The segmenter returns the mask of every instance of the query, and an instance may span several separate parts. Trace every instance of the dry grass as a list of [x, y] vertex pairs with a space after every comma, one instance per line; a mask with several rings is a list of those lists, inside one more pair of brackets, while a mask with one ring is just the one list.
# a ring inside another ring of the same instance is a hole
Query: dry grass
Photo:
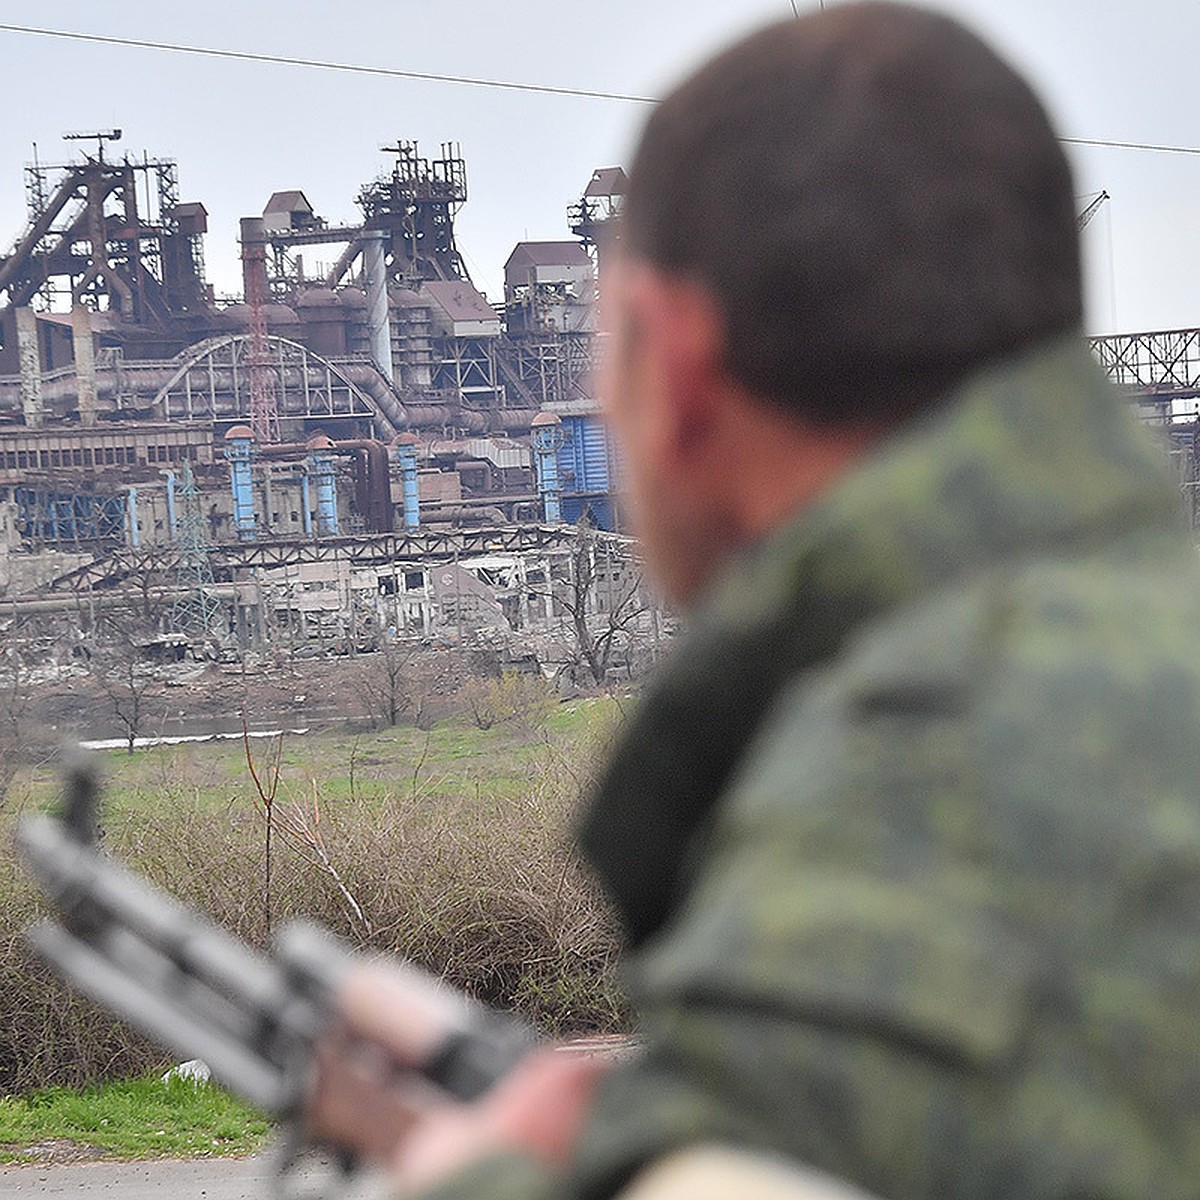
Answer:
[[[628, 1017], [612, 976], [617, 942], [606, 910], [568, 846], [569, 819], [605, 725], [601, 724], [512, 748], [526, 783], [489, 789], [485, 775], [452, 776], [426, 743], [424, 752], [333, 795], [325, 795], [301, 766], [288, 766], [274, 807], [276, 825], [271, 906], [274, 921], [300, 915], [318, 920], [365, 949], [404, 955], [491, 1004], [521, 1012], [551, 1033], [621, 1029]], [[109, 804], [105, 840], [109, 851], [251, 942], [262, 945], [267, 934], [263, 896], [263, 815], [248, 780], [222, 803], [187, 779], [159, 779], [150, 798], [126, 794]], [[9, 833], [4, 829], [0, 860], [0, 891], [6, 918], [0, 941], [0, 1095], [54, 1085], [75, 1086], [138, 1074], [159, 1063], [162, 1053], [59, 985], [29, 958], [18, 934], [40, 907], [13, 858]], [[497, 761], [497, 769], [507, 780], [515, 762]], [[303, 830], [319, 835], [321, 854]], [[354, 752], [367, 759], [372, 754], [355, 743]]]

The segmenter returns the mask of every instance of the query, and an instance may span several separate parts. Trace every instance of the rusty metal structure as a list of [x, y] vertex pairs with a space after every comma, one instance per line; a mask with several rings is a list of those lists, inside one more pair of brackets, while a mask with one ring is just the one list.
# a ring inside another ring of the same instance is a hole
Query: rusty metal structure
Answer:
[[[163, 634], [208, 646], [272, 636], [361, 640], [363, 633], [463, 637], [471, 628], [493, 637], [565, 619], [560, 594], [584, 543], [604, 584], [588, 602], [597, 621], [641, 590], [635, 547], [622, 535], [614, 498], [616, 465], [598, 416], [591, 375], [599, 351], [594, 315], [606, 251], [616, 235], [627, 180], [619, 167], [597, 169], [567, 213], [568, 237], [518, 243], [504, 265], [504, 297], [494, 304], [474, 286], [457, 243], [454, 218], [468, 198], [466, 162], [454, 143], [427, 159], [413, 141], [383, 147], [388, 167], [358, 190], [359, 221], [330, 225], [297, 187], [279, 190], [239, 225], [244, 299], [218, 304], [204, 276], [205, 206], [181, 202], [175, 162], [117, 155], [118, 130], [69, 135], [75, 159], [27, 167], [28, 223], [0, 259], [0, 594], [18, 610], [70, 613], [81, 601], [121, 604], [121, 596], [164, 596]], [[1099, 362], [1166, 434], [1200, 523], [1200, 330], [1092, 339]], [[329, 247], [331, 267], [305, 268], [309, 247]]]
[[[181, 200], [174, 161], [118, 154], [119, 130], [67, 135], [78, 157], [61, 163], [34, 162], [25, 171], [29, 222], [0, 260], [0, 510], [19, 550], [59, 549], [95, 553], [171, 544], [179, 537], [171, 479], [186, 464], [205, 514], [206, 542], [327, 537], [331, 529], [378, 536], [401, 524], [401, 469], [387, 447], [402, 434], [409, 439], [409, 522], [419, 500], [423, 522], [465, 524], [539, 520], [543, 501], [535, 485], [528, 442], [531, 422], [544, 407], [557, 407], [595, 442], [597, 424], [590, 380], [596, 267], [592, 240], [525, 244], [513, 254], [536, 267], [495, 306], [474, 287], [456, 243], [454, 218], [468, 196], [466, 164], [456, 144], [445, 143], [433, 159], [404, 139], [384, 148], [390, 167], [358, 190], [359, 224], [331, 226], [296, 188], [273, 193], [261, 214], [241, 221], [244, 303], [217, 303], [204, 275], [205, 206]], [[566, 470], [594, 507], [610, 490], [607, 455], [592, 452], [586, 480]], [[232, 498], [226, 434], [244, 426], [251, 435], [236, 504]], [[333, 268], [305, 275], [303, 250], [317, 245], [334, 247]], [[235, 516], [236, 505], [255, 507], [253, 518]], [[314, 456], [313, 438], [334, 448]]]
[[[206, 214], [201, 205], [179, 203], [177, 166], [171, 159], [106, 161], [103, 145], [120, 137], [118, 131], [66, 135], [73, 141], [96, 140], [96, 153], [84, 153], [82, 161], [59, 164], [34, 163], [25, 170], [29, 223], [9, 254], [0, 259], [0, 293], [12, 309], [42, 301], [48, 308], [64, 293], [72, 304], [114, 310], [131, 326], [157, 327], [206, 307], [201, 239], [206, 230]], [[139, 203], [139, 187], [151, 207], [147, 212]]]
[[[136, 576], [179, 594], [176, 629], [212, 627], [208, 579], [225, 588], [267, 572], [371, 571], [382, 562], [486, 561], [565, 554], [566, 529], [579, 519], [619, 533], [613, 457], [596, 412], [591, 376], [598, 348], [593, 317], [606, 246], [611, 246], [627, 183], [620, 167], [597, 169], [567, 214], [567, 239], [518, 243], [505, 263], [503, 300], [492, 304], [473, 284], [457, 244], [454, 218], [468, 197], [466, 164], [457, 146], [446, 142], [431, 159], [409, 140], [386, 146], [388, 168], [358, 190], [359, 222], [331, 226], [296, 188], [279, 190], [239, 226], [245, 299], [218, 304], [204, 276], [205, 206], [180, 202], [177, 166], [171, 160], [117, 156], [118, 130], [69, 136], [78, 157], [58, 164], [33, 163], [25, 172], [29, 220], [0, 261], [0, 533], [9, 552], [68, 552], [80, 559], [51, 570], [60, 589], [119, 589]], [[1186, 330], [1092, 339], [1098, 360], [1172, 440], [1184, 489], [1199, 498], [1200, 331]], [[329, 246], [334, 265], [306, 271], [304, 253]], [[555, 436], [535, 453], [530, 431], [549, 426]]]

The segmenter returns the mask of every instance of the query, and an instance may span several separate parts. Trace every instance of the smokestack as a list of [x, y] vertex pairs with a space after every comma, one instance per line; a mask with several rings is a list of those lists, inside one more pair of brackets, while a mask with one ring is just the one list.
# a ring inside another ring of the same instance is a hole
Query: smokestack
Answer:
[[391, 342], [390, 320], [386, 268], [384, 254], [384, 240], [386, 235], [383, 231], [367, 230], [362, 235], [364, 268], [366, 288], [369, 343], [371, 356], [380, 370], [390, 382], [394, 382]]
[[257, 297], [264, 303], [269, 294], [266, 264], [266, 237], [263, 219], [259, 217], [240, 218], [240, 241], [242, 248], [242, 260], [244, 293], [247, 304], [252, 304], [252, 297]]

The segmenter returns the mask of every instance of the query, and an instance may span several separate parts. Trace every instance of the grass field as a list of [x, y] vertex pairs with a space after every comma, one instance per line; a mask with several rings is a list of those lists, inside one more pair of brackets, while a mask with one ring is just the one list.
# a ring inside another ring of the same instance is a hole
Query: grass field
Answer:
[[[607, 912], [573, 855], [567, 833], [573, 811], [620, 719], [620, 705], [609, 699], [557, 705], [534, 724], [506, 720], [482, 731], [466, 719], [448, 719], [427, 732], [403, 727], [376, 733], [317, 732], [284, 738], [279, 764], [280, 785], [272, 809], [272, 871], [265, 872], [266, 817], [239, 741], [105, 752], [105, 843], [110, 852], [253, 943], [262, 944], [282, 919], [300, 914], [320, 921], [365, 950], [403, 954], [497, 1007], [519, 1011], [549, 1032], [596, 1032], [626, 1028], [629, 1017], [612, 973], [617, 943]], [[0, 1156], [58, 1138], [119, 1154], [237, 1152], [255, 1148], [266, 1124], [216, 1089], [162, 1086], [163, 1053], [62, 987], [29, 958], [18, 933], [42, 908], [9, 849], [14, 817], [55, 802], [59, 782], [52, 763], [30, 766], [15, 779], [0, 817], [0, 896], [7, 919], [0, 933], [0, 1097]], [[269, 778], [275, 745], [260, 739], [251, 743], [261, 780]]]
[[[536, 731], [506, 722], [482, 731], [464, 717], [442, 721], [426, 732], [410, 726], [372, 732], [326, 730], [283, 736], [280, 766], [284, 787], [290, 795], [318, 780], [321, 797], [330, 802], [386, 796], [415, 787], [517, 796], [530, 784], [530, 768], [556, 761], [576, 761], [581, 751], [589, 769], [620, 718], [620, 702], [604, 697], [557, 706]], [[119, 750], [101, 752], [106, 783], [105, 807], [110, 816], [129, 808], [140, 808], [186, 792], [196, 803], [217, 808], [255, 799], [242, 740], [222, 740], [143, 748], [132, 754]], [[61, 782], [55, 761], [47, 760], [17, 773], [4, 806], [7, 812], [56, 804]], [[249, 746], [258, 764], [273, 760], [275, 739], [252, 738]]]

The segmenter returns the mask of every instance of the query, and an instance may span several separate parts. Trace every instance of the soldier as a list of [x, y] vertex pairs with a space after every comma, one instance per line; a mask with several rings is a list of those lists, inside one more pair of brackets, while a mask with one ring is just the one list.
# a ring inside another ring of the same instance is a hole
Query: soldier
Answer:
[[[604, 401], [623, 456], [630, 509], [662, 588], [689, 616], [687, 640], [638, 705], [581, 827], [581, 842], [626, 925], [628, 986], [643, 1020], [644, 1053], [608, 1071], [549, 1052], [532, 1056], [479, 1104], [455, 1108], [387, 1088], [330, 1057], [312, 1102], [316, 1128], [352, 1140], [403, 1186], [445, 1198], [604, 1197], [704, 1144], [783, 1156], [891, 1200], [1097, 1197], [1196, 1200], [1200, 1183], [1200, 577], [1160, 456], [1092, 363], [1082, 339], [1079, 259], [1070, 173], [1047, 117], [1026, 84], [977, 38], [944, 15], [866, 2], [775, 25], [728, 49], [675, 89], [651, 116], [631, 171], [618, 264], [605, 281], [609, 337]], [[342, 1003], [348, 1027], [418, 1061], [432, 1041], [401, 986], [377, 971], [353, 978]]]

